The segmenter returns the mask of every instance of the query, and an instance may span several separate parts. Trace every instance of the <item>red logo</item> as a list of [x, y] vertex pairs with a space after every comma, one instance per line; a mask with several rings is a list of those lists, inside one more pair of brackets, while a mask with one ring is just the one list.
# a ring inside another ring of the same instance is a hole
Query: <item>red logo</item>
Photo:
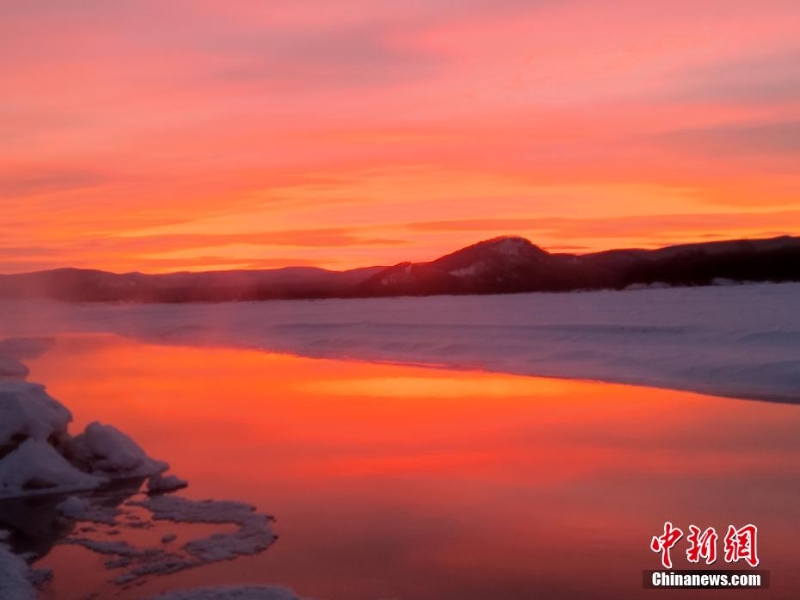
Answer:
[[[752, 568], [758, 566], [759, 560], [757, 553], [757, 526], [749, 524], [738, 529], [730, 524], [724, 539], [724, 553], [723, 558], [726, 563], [736, 563], [744, 559]], [[717, 561], [717, 545], [719, 537], [714, 527], [709, 527], [704, 530], [695, 525], [689, 525], [689, 535], [685, 538], [689, 545], [686, 551], [687, 561], [691, 563], [699, 563], [702, 558], [708, 566]], [[670, 552], [683, 536], [683, 531], [668, 521], [664, 523], [664, 533], [651, 539], [650, 549], [654, 552], [661, 554], [661, 561], [664, 569], [672, 569], [673, 565]]]
[[724, 541], [725, 547], [725, 553], [724, 560], [729, 563], [734, 563], [744, 559], [751, 567], [755, 567], [759, 564], [759, 560], [757, 556], [757, 527], [751, 524], [749, 524], [737, 530], [734, 526], [730, 525]]
[[701, 533], [700, 528], [694, 525], [689, 526], [690, 533], [686, 540], [691, 544], [686, 553], [688, 562], [698, 563], [701, 557], [705, 559], [706, 564], [710, 565], [717, 561], [717, 544], [718, 536], [714, 528], [710, 527]]
[[684, 534], [680, 529], [674, 528], [671, 522], [667, 521], [664, 525], [664, 532], [662, 536], [653, 536], [650, 547], [653, 552], [661, 552], [662, 565], [667, 569], [672, 569], [672, 564], [670, 551], [681, 538]]

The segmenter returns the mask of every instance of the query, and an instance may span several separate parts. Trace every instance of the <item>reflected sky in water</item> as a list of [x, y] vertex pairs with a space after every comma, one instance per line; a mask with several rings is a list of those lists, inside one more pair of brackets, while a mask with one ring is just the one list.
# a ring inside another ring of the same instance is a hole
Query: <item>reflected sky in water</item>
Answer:
[[[151, 456], [168, 460], [177, 475], [189, 479], [188, 498], [239, 499], [275, 516], [279, 541], [261, 555], [158, 578], [118, 596], [101, 558], [80, 547], [58, 545], [37, 565], [53, 567], [56, 579], [45, 598], [74, 600], [93, 592], [131, 599], [178, 587], [243, 583], [282, 584], [316, 600], [512, 600], [532, 598], [720, 598], [724, 592], [676, 592], [641, 590], [641, 570], [659, 568], [659, 558], [648, 547], [667, 519], [686, 530], [691, 523], [725, 532], [728, 525], [757, 524], [762, 568], [772, 570], [772, 590], [757, 593], [759, 598], [797, 598], [800, 593], [794, 542], [800, 520], [800, 410], [795, 406], [714, 398], [686, 393], [586, 382], [300, 358], [242, 350], [144, 345], [107, 336], [60, 338], [53, 351], [31, 362], [31, 380], [46, 383], [50, 393], [74, 411], [73, 431], [93, 420], [114, 424], [136, 439]], [[677, 567], [686, 566], [681, 542], [672, 555]]]

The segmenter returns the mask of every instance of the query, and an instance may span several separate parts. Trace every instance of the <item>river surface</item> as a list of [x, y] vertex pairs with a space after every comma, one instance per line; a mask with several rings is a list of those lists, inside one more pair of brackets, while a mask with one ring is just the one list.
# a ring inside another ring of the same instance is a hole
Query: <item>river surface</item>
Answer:
[[[141, 585], [122, 587], [110, 582], [116, 572], [103, 567], [108, 558], [58, 539], [36, 566], [53, 568], [54, 577], [42, 597], [57, 600], [96, 598], [144, 598], [161, 591], [187, 587], [251, 583], [282, 585], [315, 600], [497, 600], [597, 598], [722, 598], [727, 592], [642, 590], [642, 570], [660, 568], [660, 557], [648, 548], [668, 520], [688, 533], [689, 524], [716, 528], [722, 538], [729, 525], [757, 524], [759, 568], [771, 570], [771, 590], [737, 591], [736, 598], [798, 598], [797, 539], [800, 529], [800, 407], [610, 384], [407, 366], [304, 358], [238, 349], [149, 345], [107, 335], [60, 336], [53, 350], [30, 362], [30, 380], [40, 382], [74, 413], [73, 432], [94, 420], [116, 425], [190, 484], [183, 497], [240, 500], [274, 516], [278, 540], [262, 554], [148, 579]], [[136, 543], [155, 543], [165, 532], [178, 535], [177, 545], [210, 527], [157, 522], [151, 530], [123, 530], [117, 537]], [[672, 550], [676, 567], [686, 567], [684, 538]], [[713, 568], [730, 567], [720, 559]]]

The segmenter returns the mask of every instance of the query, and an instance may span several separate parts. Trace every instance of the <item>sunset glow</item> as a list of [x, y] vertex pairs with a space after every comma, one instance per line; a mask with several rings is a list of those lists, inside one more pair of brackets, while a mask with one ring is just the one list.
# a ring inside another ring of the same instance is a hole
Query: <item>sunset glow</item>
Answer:
[[0, 28], [3, 72], [0, 110], [0, 272], [20, 272], [67, 266], [148, 272], [313, 265], [336, 269], [432, 258], [474, 242], [503, 234], [519, 234], [552, 251], [585, 252], [616, 247], [658, 247], [674, 243], [800, 233], [800, 4], [795, 0], [738, 1], [436, 0], [393, 2], [354, 0], [253, 1], [253, 0], [3, 1]]
[[[795, 515], [796, 484], [782, 475], [797, 465], [796, 433], [800, 419], [792, 405], [736, 401], [680, 392], [582, 381], [540, 379], [493, 373], [309, 359], [250, 350], [145, 345], [108, 336], [63, 337], [53, 351], [32, 364], [34, 376], [49, 382], [48, 389], [73, 407], [76, 431], [93, 419], [121, 424], [155, 456], [169, 456], [172, 468], [192, 482], [184, 493], [195, 500], [213, 497], [221, 490], [276, 513], [279, 541], [263, 555], [149, 579], [129, 597], [141, 598], [175, 588], [279, 581], [296, 589], [314, 590], [315, 597], [366, 600], [384, 597], [389, 586], [397, 598], [529, 598], [529, 589], [547, 586], [543, 598], [587, 598], [562, 593], [603, 584], [620, 591], [612, 598], [641, 598], [639, 566], [658, 562], [645, 543], [666, 510], [679, 523], [703, 522], [718, 526], [757, 516], [773, 577], [789, 589], [796, 577], [794, 530], [785, 523]], [[103, 558], [72, 544], [59, 544], [41, 565], [55, 569], [56, 580], [83, 599], [94, 590], [88, 568], [80, 572], [71, 567], [80, 561], [103, 574]], [[134, 541], [168, 532], [193, 535], [174, 522], [137, 532]], [[747, 480], [759, 483], [754, 493], [730, 493]], [[693, 590], [692, 597], [714, 599], [721, 595]]]

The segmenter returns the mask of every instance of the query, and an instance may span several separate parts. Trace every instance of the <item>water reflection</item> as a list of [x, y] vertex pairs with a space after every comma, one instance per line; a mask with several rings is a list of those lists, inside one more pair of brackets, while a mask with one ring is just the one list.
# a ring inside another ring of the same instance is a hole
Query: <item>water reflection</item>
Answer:
[[[63, 541], [75, 530], [76, 520], [66, 518], [57, 508], [69, 495], [56, 494], [6, 499], [0, 500], [0, 529], [4, 529], [10, 533], [7, 541], [12, 550], [19, 554], [31, 554], [36, 557], [44, 557], [58, 543]], [[95, 512], [113, 514], [127, 500], [137, 493], [145, 478], [115, 481], [95, 492], [81, 494], [81, 497], [88, 499]]]
[[[658, 558], [647, 546], [667, 518], [686, 528], [691, 523], [725, 530], [728, 524], [757, 523], [763, 567], [772, 570], [772, 589], [758, 597], [795, 599], [800, 591], [794, 556], [800, 464], [799, 413], [797, 407], [705, 397], [686, 393], [583, 382], [286, 357], [241, 350], [147, 346], [105, 337], [60, 339], [54, 350], [31, 363], [32, 379], [48, 382], [49, 391], [74, 410], [77, 430], [95, 419], [120, 425], [152, 455], [169, 457], [173, 470], [191, 481], [187, 497], [236, 497], [278, 517], [279, 542], [262, 555], [158, 578], [120, 597], [136, 598], [175, 587], [240, 583], [283, 584], [318, 600], [372, 600], [383, 598], [423, 600], [555, 598], [642, 598], [641, 570], [658, 567]], [[98, 583], [69, 573], [74, 560], [93, 561], [82, 547], [58, 546], [40, 564], [55, 568], [54, 599], [70, 600], [98, 590]], [[693, 591], [692, 598], [720, 596]]]

